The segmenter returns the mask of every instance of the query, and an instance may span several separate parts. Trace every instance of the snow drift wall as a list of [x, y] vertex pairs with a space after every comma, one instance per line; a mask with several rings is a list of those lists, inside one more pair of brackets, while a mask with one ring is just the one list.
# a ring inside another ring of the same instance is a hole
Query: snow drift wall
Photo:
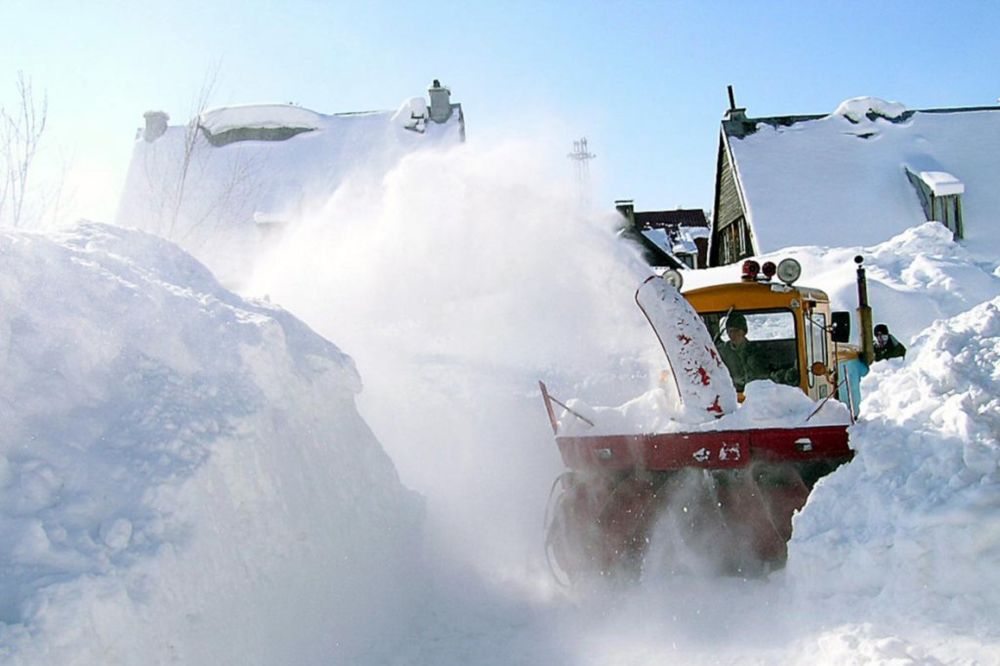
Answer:
[[0, 662], [88, 664], [101, 663], [326, 663], [364, 649], [372, 616], [378, 611], [382, 630], [406, 596], [401, 580], [419, 528], [420, 502], [399, 484], [394, 467], [354, 407], [361, 382], [350, 358], [287, 313], [264, 303], [249, 303], [221, 288], [204, 267], [173, 245], [146, 234], [95, 224], [85, 224], [59, 235], [0, 232]]
[[851, 442], [858, 452], [856, 460], [821, 482], [795, 522], [788, 567], [795, 582], [811, 596], [857, 598], [894, 614], [936, 617], [960, 631], [983, 631], [996, 637], [995, 609], [1000, 607], [1000, 423], [1000, 402], [996, 389], [1000, 380], [1000, 296], [962, 314], [933, 324], [916, 338], [905, 363], [898, 361], [876, 365], [863, 384], [865, 421], [851, 429]]

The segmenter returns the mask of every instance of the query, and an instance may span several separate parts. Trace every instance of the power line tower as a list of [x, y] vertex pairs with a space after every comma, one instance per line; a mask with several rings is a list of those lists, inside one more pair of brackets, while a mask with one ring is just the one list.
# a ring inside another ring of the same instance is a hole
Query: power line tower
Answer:
[[589, 208], [589, 161], [597, 157], [595, 154], [589, 152], [587, 137], [584, 137], [573, 142], [573, 151], [566, 156], [575, 162], [576, 176], [579, 200], [582, 207]]

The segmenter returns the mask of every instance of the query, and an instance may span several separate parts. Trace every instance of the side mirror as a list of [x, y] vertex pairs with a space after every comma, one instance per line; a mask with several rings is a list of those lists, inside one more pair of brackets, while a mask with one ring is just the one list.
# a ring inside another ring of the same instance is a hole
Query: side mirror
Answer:
[[839, 343], [846, 343], [850, 341], [851, 323], [851, 316], [849, 312], [843, 311], [836, 311], [831, 313], [831, 324], [830, 328], [833, 341]]

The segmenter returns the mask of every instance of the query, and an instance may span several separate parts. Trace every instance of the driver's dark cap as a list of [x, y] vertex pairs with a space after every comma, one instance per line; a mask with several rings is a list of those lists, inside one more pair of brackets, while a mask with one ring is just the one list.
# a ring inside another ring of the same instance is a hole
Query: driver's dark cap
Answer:
[[745, 316], [739, 313], [732, 313], [727, 319], [725, 324], [727, 329], [740, 329], [745, 333], [747, 332], [748, 328]]

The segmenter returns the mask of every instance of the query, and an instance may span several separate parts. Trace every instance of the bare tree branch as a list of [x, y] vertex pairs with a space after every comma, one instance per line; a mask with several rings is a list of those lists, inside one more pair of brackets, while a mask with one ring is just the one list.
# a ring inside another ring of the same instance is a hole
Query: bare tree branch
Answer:
[[207, 109], [217, 84], [219, 69], [218, 64], [206, 73], [196, 99], [194, 112], [185, 132], [185, 139], [183, 157], [170, 219], [168, 227], [167, 238], [173, 238], [178, 217], [184, 201], [185, 187], [196, 148], [200, 131], [200, 122], [201, 114]]
[[47, 94], [43, 92], [41, 102], [36, 101], [31, 79], [22, 72], [18, 72], [17, 87], [17, 107], [12, 111], [0, 106], [0, 148], [3, 152], [4, 169], [0, 186], [0, 221], [5, 219], [14, 227], [20, 226], [27, 198], [30, 173], [47, 121]]

